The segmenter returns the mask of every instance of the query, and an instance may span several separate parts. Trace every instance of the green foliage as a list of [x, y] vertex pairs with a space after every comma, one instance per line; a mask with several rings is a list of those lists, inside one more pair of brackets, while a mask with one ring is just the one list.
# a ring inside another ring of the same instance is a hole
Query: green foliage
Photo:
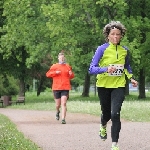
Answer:
[[[2, 35], [0, 40], [1, 44], [0, 51], [0, 58], [1, 56], [0, 63], [1, 63], [3, 67], [0, 67], [0, 71], [14, 76], [15, 78], [20, 79], [22, 84], [23, 83], [30, 79], [27, 79], [32, 77], [37, 78], [39, 78], [44, 75], [45, 78], [45, 72], [43, 63], [45, 58], [47, 58], [47, 53], [49, 52], [51, 43], [49, 37], [48, 31], [46, 25], [46, 18], [43, 14], [41, 9], [41, 5], [44, 3], [48, 3], [44, 0], [42, 1], [38, 0], [35, 4], [35, 1], [31, 0], [17, 0], [13, 1], [9, 0], [6, 0], [3, 5], [3, 15], [5, 19], [6, 24], [1, 27], [0, 31]], [[38, 68], [34, 66], [38, 66], [41, 68], [37, 70], [34, 70]], [[40, 76], [39, 74], [40, 71]]]
[[14, 150], [12, 149], [19, 150], [27, 150], [31, 149], [33, 150], [37, 150], [39, 149], [38, 146], [33, 143], [29, 140], [25, 138], [23, 134], [17, 130], [16, 126], [6, 117], [5, 116], [0, 114], [0, 134], [1, 132], [0, 139], [0, 149], [3, 150]]
[[18, 83], [16, 79], [15, 79], [11, 76], [4, 76], [0, 75], [1, 80], [0, 81], [0, 94], [1, 96], [5, 95], [9, 96], [13, 95], [17, 95], [19, 90], [18, 86], [17, 85]]
[[38, 78], [39, 80], [45, 75], [46, 67], [57, 61], [57, 54], [63, 49], [67, 55], [67, 62], [71, 64], [75, 73], [75, 79], [73, 80], [73, 84], [83, 84], [85, 75], [87, 73], [92, 56], [98, 45], [104, 44], [104, 39], [102, 34], [102, 30], [105, 24], [112, 20], [119, 20], [126, 26], [127, 30], [126, 37], [123, 39], [122, 44], [129, 48], [131, 56], [131, 63], [135, 76], [139, 77], [139, 69], [144, 69], [147, 76], [149, 73], [149, 50], [150, 27], [149, 23], [150, 13], [149, 0], [142, 1], [140, 0], [135, 1], [127, 0], [129, 1], [121, 0], [99, 0], [95, 1], [91, 0], [88, 1], [84, 0], [75, 1], [53, 0], [49, 1], [45, 0], [4, 0], [0, 3], [1, 10], [0, 11], [1, 18], [0, 19], [0, 60], [0, 71], [9, 74], [11, 74], [17, 78], [25, 80], [30, 77]]
[[27, 65], [29, 66], [35, 62], [38, 62], [45, 54], [45, 52], [49, 50], [50, 41], [49, 40], [46, 28], [46, 19], [42, 14], [40, 7], [41, 5], [44, 1], [36, 1], [36, 4], [34, 1], [30, 0], [15, 0], [15, 2], [10, 0], [6, 0], [4, 4], [4, 8], [3, 15], [6, 16], [7, 23], [4, 27], [3, 25], [2, 32], [6, 33], [1, 38], [1, 53], [2, 51], [4, 53], [4, 57], [7, 58], [11, 56], [12, 54], [12, 49], [15, 53], [18, 52], [16, 57], [19, 61], [21, 51], [18, 51], [20, 47], [24, 46], [26, 51], [28, 55], [29, 54], [28, 58], [26, 61]]
[[48, 93], [46, 92], [52, 92], [52, 89], [47, 87], [44, 92]]

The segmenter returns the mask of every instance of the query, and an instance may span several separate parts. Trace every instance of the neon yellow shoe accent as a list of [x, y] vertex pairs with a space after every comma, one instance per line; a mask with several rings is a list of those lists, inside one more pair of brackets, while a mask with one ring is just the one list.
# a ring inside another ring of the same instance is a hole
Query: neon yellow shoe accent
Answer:
[[104, 128], [101, 124], [100, 127], [99, 135], [104, 142], [107, 138], [107, 131], [105, 126]]
[[111, 150], [119, 150], [119, 147], [117, 146], [112, 146]]

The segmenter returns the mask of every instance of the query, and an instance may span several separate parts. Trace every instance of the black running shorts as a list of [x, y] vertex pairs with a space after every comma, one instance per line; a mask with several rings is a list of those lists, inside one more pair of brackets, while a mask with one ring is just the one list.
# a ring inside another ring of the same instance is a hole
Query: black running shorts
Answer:
[[68, 100], [69, 96], [69, 90], [53, 90], [54, 97], [55, 99], [59, 99], [63, 96], [66, 96]]

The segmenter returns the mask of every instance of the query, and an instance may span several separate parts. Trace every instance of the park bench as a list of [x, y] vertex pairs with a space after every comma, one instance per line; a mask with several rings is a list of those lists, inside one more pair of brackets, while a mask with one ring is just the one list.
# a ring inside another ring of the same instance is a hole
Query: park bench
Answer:
[[[12, 103], [16, 103], [17, 106], [18, 102], [20, 105], [20, 103], [24, 103], [25, 105], [25, 96], [18, 96], [16, 101], [11, 101], [7, 102], [7, 105], [6, 103], [5, 101], [4, 103], [4, 96], [1, 96], [0, 101], [0, 102], [2, 105], [3, 108], [6, 104], [6, 106], [9, 105], [14, 104]], [[9, 104], [8, 104], [8, 103], [9, 103]]]
[[20, 103], [24, 103], [25, 106], [25, 96], [18, 96], [17, 100], [16, 101], [16, 106], [19, 102], [20, 105]]

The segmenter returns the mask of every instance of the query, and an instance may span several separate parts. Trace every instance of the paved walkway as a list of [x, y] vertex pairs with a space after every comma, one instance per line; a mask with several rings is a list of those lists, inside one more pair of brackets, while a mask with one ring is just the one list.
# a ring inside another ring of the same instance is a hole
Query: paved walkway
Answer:
[[[110, 150], [111, 144], [110, 132], [111, 122], [108, 123], [108, 138], [105, 142], [100, 140], [98, 135], [99, 127], [99, 117], [94, 116], [86, 114], [67, 113], [67, 124], [63, 125], [59, 121], [55, 120], [54, 115], [55, 117], [55, 112], [51, 111], [41, 111], [23, 110], [3, 108], [0, 108], [0, 113], [6, 116], [17, 125], [18, 129], [28, 138], [37, 144], [43, 150]], [[122, 129], [120, 135], [119, 146], [120, 144], [120, 150], [150, 150], [150, 123], [132, 122], [122, 121]]]

